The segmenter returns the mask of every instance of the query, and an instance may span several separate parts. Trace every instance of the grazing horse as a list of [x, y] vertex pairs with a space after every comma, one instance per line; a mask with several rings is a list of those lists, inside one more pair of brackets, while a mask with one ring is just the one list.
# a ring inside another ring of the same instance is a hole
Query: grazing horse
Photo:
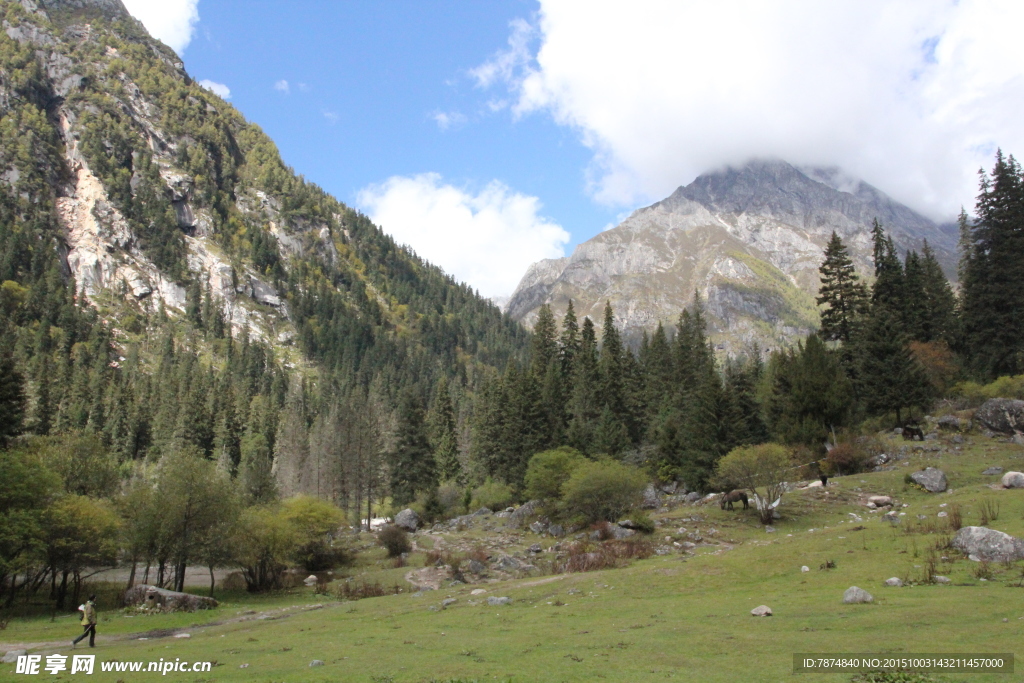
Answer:
[[720, 504], [721, 509], [725, 510], [727, 505], [729, 510], [733, 510], [734, 508], [733, 503], [742, 501], [744, 510], [749, 508], [747, 493], [740, 490], [733, 490], [722, 497]]

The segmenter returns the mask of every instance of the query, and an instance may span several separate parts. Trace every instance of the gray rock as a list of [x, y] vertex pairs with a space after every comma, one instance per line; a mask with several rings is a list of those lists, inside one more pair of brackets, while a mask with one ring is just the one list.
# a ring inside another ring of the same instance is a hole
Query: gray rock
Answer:
[[998, 475], [1003, 474], [1004, 470], [1002, 467], [994, 466], [988, 468], [981, 473], [984, 475]]
[[659, 493], [654, 484], [648, 484], [644, 491], [641, 506], [644, 509], [656, 509], [659, 505]]
[[894, 511], [889, 511], [882, 516], [882, 520], [890, 523], [894, 525], [900, 524], [901, 522], [899, 515]]
[[771, 608], [766, 605], [761, 605], [751, 610], [751, 615], [757, 617], [767, 617], [772, 616], [773, 613]]
[[477, 574], [482, 574], [486, 572], [486, 566], [480, 561], [475, 559], [471, 559], [467, 564], [467, 568], [470, 573]]
[[395, 525], [405, 530], [414, 532], [420, 527], [420, 520], [416, 512], [411, 509], [407, 508], [397, 514], [394, 519]]
[[933, 467], [928, 467], [924, 470], [915, 472], [910, 475], [911, 479], [926, 490], [935, 493], [946, 491], [948, 485], [946, 477], [943, 471]]
[[945, 576], [937, 575], [933, 575], [932, 579], [935, 583], [940, 584], [950, 584], [952, 580]]
[[987, 401], [975, 411], [974, 419], [986, 428], [994, 432], [1011, 435], [1018, 431], [1024, 431], [1024, 400], [1001, 398], [995, 398]]
[[7, 664], [16, 664], [19, 656], [27, 655], [27, 650], [21, 649], [23, 650], [11, 650], [6, 652], [6, 653], [0, 661], [1, 662]]
[[549, 526], [547, 531], [549, 535], [553, 537], [558, 538], [565, 536], [566, 532], [562, 526], [558, 524], [553, 524]]
[[610, 525], [610, 530], [614, 539], [617, 540], [622, 540], [634, 536], [637, 532], [631, 529], [624, 528], [617, 525]]
[[523, 564], [520, 560], [508, 555], [504, 555], [493, 563], [494, 568], [503, 571], [510, 572], [514, 572], [522, 568]]
[[885, 581], [885, 585], [889, 587], [902, 587], [903, 583], [901, 579], [897, 577], [891, 577]]
[[532, 553], [541, 553], [543, 550], [540, 544], [539, 543], [535, 543], [528, 548], [528, 551]]
[[999, 531], [985, 527], [969, 526], [960, 529], [953, 538], [952, 545], [974, 561], [1012, 561], [1024, 558], [1024, 541]]
[[527, 520], [536, 514], [543, 502], [537, 500], [531, 500], [515, 509], [508, 517], [507, 526], [521, 528], [526, 524]]
[[482, 507], [471, 515], [475, 517], [487, 516], [493, 514], [493, 511], [486, 507]]
[[676, 481], [672, 481], [665, 484], [663, 484], [659, 487], [661, 492], [667, 495], [674, 495], [677, 491], [679, 487], [679, 483]]
[[685, 502], [691, 504], [698, 502], [701, 498], [700, 494], [696, 492], [688, 492], [685, 497]]
[[844, 592], [843, 599], [843, 603], [847, 604], [868, 603], [873, 602], [873, 596], [865, 590], [855, 586], [852, 586]]
[[308, 666], [311, 667], [315, 667], [324, 666], [325, 662], [322, 660], [315, 659], [310, 662]]
[[490, 606], [499, 606], [508, 605], [512, 603], [512, 599], [508, 597], [500, 597], [492, 596], [487, 598], [487, 604]]
[[946, 415], [941, 417], [937, 421], [937, 425], [939, 429], [950, 431], [961, 431], [961, 424], [959, 418], [953, 415]]
[[1003, 487], [1008, 489], [1013, 488], [1024, 488], [1024, 473], [1011, 471], [1004, 474], [1001, 480], [1001, 484]]
[[682, 549], [687, 550], [691, 550], [696, 547], [696, 544], [688, 541], [684, 541], [679, 544]]
[[442, 600], [441, 604], [442, 608], [446, 608], [449, 606], [458, 602], [457, 598], [449, 598]]
[[529, 525], [530, 530], [534, 533], [538, 534], [542, 534], [547, 531], [548, 525], [540, 521], [537, 521]]
[[1024, 433], [1017, 432], [1019, 433], [1015, 433], [1011, 439], [1012, 443], [1017, 445], [1024, 446]]
[[868, 502], [873, 503], [876, 507], [880, 507], [889, 506], [893, 505], [893, 499], [889, 496], [876, 495], [869, 497]]
[[139, 606], [145, 609], [164, 612], [177, 611], [193, 612], [202, 609], [211, 609], [217, 607], [219, 603], [213, 598], [178, 592], [142, 584], [137, 584], [124, 593], [124, 601], [127, 606]]

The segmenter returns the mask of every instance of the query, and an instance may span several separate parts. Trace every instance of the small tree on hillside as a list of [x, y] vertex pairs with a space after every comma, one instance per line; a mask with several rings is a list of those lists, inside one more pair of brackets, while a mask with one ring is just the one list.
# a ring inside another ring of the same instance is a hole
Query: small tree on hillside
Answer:
[[736, 448], [719, 461], [717, 469], [718, 482], [748, 490], [754, 497], [755, 505], [758, 510], [761, 522], [766, 525], [771, 523], [776, 509], [785, 490], [784, 483], [792, 475], [794, 468], [791, 452], [786, 448], [777, 444], [770, 443]]
[[566, 511], [571, 515], [576, 515], [588, 522], [616, 521], [624, 514], [638, 506], [642, 500], [642, 493], [647, 481], [642, 472], [635, 468], [613, 460], [589, 461], [577, 467], [562, 487], [563, 499]]

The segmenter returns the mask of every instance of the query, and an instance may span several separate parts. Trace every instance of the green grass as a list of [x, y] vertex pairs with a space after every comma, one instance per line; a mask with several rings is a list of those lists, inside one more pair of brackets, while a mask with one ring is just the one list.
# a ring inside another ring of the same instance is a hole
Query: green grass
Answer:
[[[948, 533], [925, 531], [946, 521], [936, 516], [942, 503], [961, 505], [965, 525], [978, 524], [982, 499], [997, 498], [1001, 515], [990, 526], [1018, 536], [1024, 535], [1024, 491], [992, 491], [986, 485], [999, 479], [979, 474], [988, 464], [1024, 470], [1024, 449], [976, 437], [977, 442], [960, 454], [914, 454], [909, 468], [840, 478], [827, 494], [815, 489], [786, 495], [775, 533], [766, 533], [756, 522], [753, 510], [732, 512], [684, 506], [659, 517], [666, 520], [653, 537], [659, 541], [682, 526], [720, 544], [700, 548], [695, 556], [672, 555], [636, 562], [627, 568], [583, 574], [539, 577], [486, 585], [487, 595], [507, 595], [515, 600], [511, 606], [489, 607], [465, 585], [416, 596], [405, 594], [344, 603], [301, 589], [260, 597], [229, 595], [220, 609], [204, 613], [130, 618], [116, 611], [103, 612], [100, 635], [122, 635], [160, 628], [187, 628], [191, 639], [107, 640], [95, 651], [102, 659], [138, 660], [181, 659], [218, 661], [212, 674], [169, 674], [162, 679], [178, 681], [497, 681], [791, 681], [793, 652], [985, 653], [1022, 652], [1024, 589], [1019, 587], [1021, 568], [992, 565], [992, 580], [983, 583], [973, 576], [977, 566], [949, 550], [935, 571], [952, 579], [953, 585], [919, 585], [897, 589], [882, 586], [886, 577], [921, 578], [929, 550]], [[67, 640], [79, 630], [73, 617], [14, 620], [0, 636], [4, 643]], [[859, 494], [889, 493], [910, 504], [902, 525], [894, 529], [856, 502]], [[946, 470], [953, 493], [928, 494], [904, 484], [904, 474], [930, 464]], [[373, 550], [350, 573], [389, 585], [396, 576], [423, 565], [415, 554], [406, 569], [393, 569]], [[875, 595], [875, 604], [843, 605], [842, 592], [855, 584]], [[1006, 674], [932, 675], [932, 681], [1012, 681]], [[850, 681], [851, 674], [810, 674], [807, 681]], [[753, 618], [748, 611], [761, 603], [773, 607], [773, 618]], [[459, 601], [445, 610], [430, 611], [449, 595]], [[17, 680], [10, 665], [3, 665], [1, 680]], [[93, 680], [116, 681], [119, 675], [95, 673]], [[325, 661], [324, 667], [308, 668], [314, 658]], [[849, 511], [860, 515], [862, 522], [850, 521]], [[833, 559], [836, 569], [818, 568]], [[537, 539], [526, 533], [524, 546]], [[683, 521], [698, 514], [703, 521]], [[243, 615], [248, 609], [267, 614]]]

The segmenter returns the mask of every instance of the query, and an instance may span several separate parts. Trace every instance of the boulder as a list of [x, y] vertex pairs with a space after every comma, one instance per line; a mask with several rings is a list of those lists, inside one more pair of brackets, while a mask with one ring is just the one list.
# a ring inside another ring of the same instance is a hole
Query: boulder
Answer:
[[894, 525], [900, 524], [901, 522], [899, 515], [894, 511], [889, 511], [882, 516], [882, 520], [890, 523]]
[[940, 584], [951, 584], [951, 579], [945, 576], [937, 575], [933, 575], [932, 579], [935, 583]]
[[771, 608], [766, 605], [761, 605], [751, 610], [751, 615], [757, 617], [767, 617], [772, 616], [773, 613]]
[[472, 590], [470, 594], [475, 596], [484, 594], [487, 592], [486, 589], [478, 588], [473, 590]]
[[420, 527], [420, 520], [416, 512], [411, 509], [407, 508], [397, 514], [394, 519], [395, 525], [410, 532], [414, 532]]
[[318, 578], [315, 574], [311, 574], [303, 581], [304, 585], [308, 587], [314, 587], [318, 582]]
[[483, 563], [476, 559], [470, 559], [467, 564], [467, 568], [470, 573], [475, 574], [482, 574], [486, 571], [486, 567]]
[[542, 546], [538, 543], [535, 543], [528, 548], [528, 552], [535, 553], [539, 553], [543, 552]]
[[701, 498], [700, 494], [696, 492], [691, 492], [686, 494], [685, 498], [685, 502], [688, 503], [693, 504], [699, 501]]
[[933, 467], [927, 467], [926, 469], [909, 474], [911, 479], [926, 490], [930, 492], [937, 493], [945, 491], [948, 485], [946, 477], [943, 471]]
[[1003, 487], [1008, 489], [1013, 488], [1024, 488], [1024, 473], [1011, 471], [1004, 474], [1001, 480], [1001, 484]]
[[985, 527], [970, 526], [959, 529], [954, 537], [952, 545], [966, 555], [973, 561], [1012, 561], [1024, 558], [1024, 541], [999, 531]]
[[869, 497], [868, 502], [875, 505], [877, 507], [891, 506], [894, 502], [892, 498], [888, 496], [877, 495]]
[[473, 517], [477, 517], [486, 516], [493, 514], [492, 510], [486, 507], [482, 507], [472, 514]]
[[449, 606], [458, 602], [457, 598], [449, 598], [442, 600], [441, 604], [442, 608], [446, 608]]
[[311, 667], [315, 667], [324, 666], [325, 662], [322, 660], [315, 659], [310, 662], [308, 666]]
[[810, 568], [807, 566], [801, 566], [800, 570], [801, 570], [802, 573], [805, 573], [810, 571]]
[[180, 611], [193, 612], [200, 609], [211, 609], [217, 607], [219, 603], [214, 598], [177, 592], [142, 584], [138, 584], [124, 593], [124, 601], [126, 606], [137, 606], [145, 609], [165, 611]]
[[1001, 475], [1004, 471], [1003, 467], [994, 466], [988, 468], [981, 473], [984, 475]]
[[0, 659], [0, 662], [7, 664], [16, 664], [19, 656], [23, 656], [27, 655], [27, 650], [21, 649], [23, 650], [11, 650], [6, 652], [2, 659]]
[[547, 531], [549, 535], [553, 537], [558, 538], [565, 536], [565, 529], [561, 525], [557, 524], [553, 524], [548, 527]]
[[546, 532], [548, 528], [548, 525], [541, 521], [537, 521], [532, 523], [529, 527], [532, 532], [538, 534], [542, 534]]
[[902, 587], [903, 583], [901, 579], [897, 577], [891, 577], [885, 581], [885, 585], [891, 587]]
[[500, 597], [492, 596], [487, 598], [487, 604], [490, 606], [499, 606], [508, 605], [512, 603], [512, 599], [508, 597]]
[[660, 497], [657, 488], [652, 484], [648, 484], [644, 490], [641, 505], [642, 509], [656, 509], [659, 505]]
[[961, 431], [961, 424], [959, 418], [953, 415], [945, 415], [937, 419], [937, 425], [939, 429], [951, 431]]
[[623, 540], [635, 535], [637, 532], [633, 530], [622, 527], [618, 525], [609, 525], [609, 529], [612, 535], [615, 540]]
[[1018, 431], [1024, 431], [1024, 400], [1001, 398], [995, 398], [987, 401], [975, 411], [974, 420], [978, 422], [984, 427], [994, 432], [1011, 435]]
[[540, 500], [531, 500], [515, 509], [508, 517], [508, 526], [520, 528], [524, 526], [529, 518], [536, 515], [542, 503]]
[[855, 586], [852, 586], [844, 592], [843, 599], [843, 603], [847, 604], [868, 603], [873, 602], [873, 596], [865, 590]]

